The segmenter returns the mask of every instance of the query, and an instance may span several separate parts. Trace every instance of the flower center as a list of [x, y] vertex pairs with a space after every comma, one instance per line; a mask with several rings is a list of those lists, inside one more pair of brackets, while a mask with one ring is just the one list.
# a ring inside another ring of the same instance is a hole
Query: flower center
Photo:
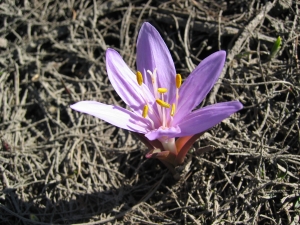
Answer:
[[[158, 87], [158, 84], [156, 80], [156, 70], [157, 72], [156, 68], [153, 72], [147, 69], [147, 73], [151, 76], [152, 82], [153, 91], [157, 106], [158, 111], [156, 114], [155, 112], [149, 104], [149, 102], [147, 96], [146, 96], [142, 86], [143, 82], [143, 76], [141, 72], [137, 70], [136, 76], [137, 82], [141, 88], [142, 89], [143, 97], [145, 101], [145, 105], [143, 109], [142, 116], [145, 118], [149, 119], [152, 125], [153, 129], [155, 129], [153, 120], [149, 117], [148, 112], [155, 116], [161, 121], [162, 127], [163, 128], [169, 127], [171, 123], [176, 112], [176, 108], [178, 104], [179, 96], [179, 89], [181, 86], [182, 82], [182, 78], [180, 74], [176, 74], [175, 80], [176, 88], [176, 94], [175, 103], [171, 104], [165, 101], [165, 95], [167, 95], [168, 89], [164, 87]], [[171, 117], [168, 117], [167, 114], [169, 112]], [[168, 118], [170, 118], [169, 122]]]

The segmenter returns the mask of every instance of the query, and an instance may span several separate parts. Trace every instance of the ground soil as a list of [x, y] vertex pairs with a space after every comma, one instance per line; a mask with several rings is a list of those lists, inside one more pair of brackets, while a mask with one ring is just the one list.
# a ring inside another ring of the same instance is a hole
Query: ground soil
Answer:
[[[0, 2], [0, 135], [1, 139], [0, 156], [0, 224], [224, 224], [299, 224], [300, 204], [299, 105], [300, 101], [299, 44], [300, 25], [299, 18], [300, 1], [284, 0], [271, 1], [253, 0], [224, 1], [218, 0], [140, 1], [117, 0], [113, 1], [47, 0], [7, 1]], [[180, 179], [176, 180], [165, 166], [158, 160], [145, 158], [147, 149], [132, 133], [115, 127], [91, 116], [78, 113], [70, 109], [70, 104], [82, 100], [96, 100], [104, 103], [125, 106], [113, 89], [108, 79], [105, 64], [105, 50], [109, 47], [118, 50], [130, 67], [135, 71], [136, 40], [141, 24], [147, 21], [157, 28], [170, 50], [178, 73], [186, 78], [199, 62], [213, 52], [222, 49], [227, 51], [227, 61], [220, 78], [200, 107], [219, 102], [238, 100], [244, 105], [243, 109], [205, 133], [194, 145], [188, 155], [190, 161], [180, 169]], [[283, 41], [277, 52], [272, 50], [278, 36]]]

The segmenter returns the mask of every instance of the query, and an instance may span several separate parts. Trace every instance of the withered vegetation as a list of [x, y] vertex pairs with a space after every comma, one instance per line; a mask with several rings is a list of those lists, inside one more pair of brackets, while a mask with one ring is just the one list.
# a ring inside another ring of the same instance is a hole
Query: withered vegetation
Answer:
[[[299, 44], [300, 25], [299, 2], [290, 0], [265, 1], [255, 0], [223, 1], [219, 0], [141, 1], [117, 0], [113, 1], [47, 0], [7, 1], [0, 2], [0, 73], [0, 134], [1, 140], [0, 159], [0, 224], [214, 224], [298, 224], [300, 211], [299, 105], [300, 101]], [[200, 107], [217, 102], [240, 100], [245, 108], [208, 131], [194, 145], [188, 156], [187, 162], [181, 169], [181, 178], [177, 182], [159, 160], [145, 160], [146, 147], [131, 133], [113, 126], [93, 117], [72, 111], [69, 105], [80, 100], [96, 100], [104, 103], [125, 106], [113, 89], [108, 79], [105, 66], [105, 51], [109, 46], [118, 50], [130, 67], [135, 71], [135, 51], [137, 35], [141, 24], [147, 20], [158, 29], [170, 49], [177, 69], [185, 78], [202, 59], [221, 48], [227, 51], [227, 62], [220, 79]], [[279, 52], [271, 57], [271, 50], [278, 36], [283, 40]]]

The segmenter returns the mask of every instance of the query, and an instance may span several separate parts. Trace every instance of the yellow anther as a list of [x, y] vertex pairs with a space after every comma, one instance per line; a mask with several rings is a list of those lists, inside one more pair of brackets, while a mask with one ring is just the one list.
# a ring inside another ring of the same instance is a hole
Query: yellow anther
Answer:
[[176, 108], [175, 103], [173, 103], [171, 109], [171, 111], [170, 115], [173, 116], [174, 116], [175, 112], [175, 106]]
[[148, 105], [145, 105], [143, 109], [142, 115], [145, 119], [147, 117], [148, 113], [148, 108], [149, 110]]
[[143, 82], [143, 77], [141, 72], [139, 71], [137, 71], [136, 76], [138, 84], [141, 86]]
[[179, 88], [180, 88], [180, 87], [182, 83], [182, 78], [180, 74], [176, 74], [176, 87]]
[[168, 104], [168, 103], [161, 100], [162, 99], [158, 99], [157, 98], [156, 103], [165, 108], [170, 108], [170, 104]]
[[158, 92], [162, 94], [167, 92], [167, 88], [158, 88]]

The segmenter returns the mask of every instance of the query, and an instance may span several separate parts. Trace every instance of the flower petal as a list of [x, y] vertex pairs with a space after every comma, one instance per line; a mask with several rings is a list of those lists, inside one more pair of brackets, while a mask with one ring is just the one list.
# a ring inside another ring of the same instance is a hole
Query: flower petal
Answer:
[[176, 159], [176, 160], [178, 164], [182, 164], [187, 153], [190, 149], [191, 147], [194, 143], [200, 136], [204, 134], [204, 132], [203, 132], [201, 133], [200, 133], [193, 135], [181, 137], [176, 140], [176, 147], [178, 151], [178, 153]]
[[152, 25], [148, 23], [144, 23], [141, 28], [138, 36], [137, 45], [137, 59], [136, 61], [137, 65], [137, 69], [142, 72], [144, 79], [145, 84], [149, 87], [149, 90], [153, 92], [153, 86], [151, 76], [147, 72], [148, 69], [152, 72], [157, 68], [157, 79], [158, 87], [166, 88], [169, 90], [165, 95], [165, 101], [169, 102], [175, 94], [176, 88], [175, 83], [175, 79], [176, 73], [174, 63], [172, 59], [171, 55], [165, 43], [159, 33]]
[[204, 131], [214, 126], [237, 111], [243, 108], [243, 105], [238, 101], [230, 101], [232, 102], [227, 102], [219, 103], [202, 108], [191, 113], [187, 116], [185, 120], [178, 124], [181, 130], [180, 136], [177, 137], [179, 137], [188, 136], [203, 132]]
[[144, 133], [148, 132], [148, 127], [147, 120], [143, 118], [138, 116], [131, 112], [123, 108], [116, 106], [103, 104], [95, 101], [82, 101], [77, 103], [70, 106], [74, 110], [88, 114], [94, 116], [103, 120], [115, 126], [132, 131], [140, 133]]
[[149, 132], [145, 134], [145, 138], [146, 137], [151, 141], [157, 139], [163, 138], [166, 137], [171, 138], [175, 137], [179, 137], [179, 135], [181, 131], [179, 127], [177, 126], [175, 127], [169, 127], [171, 128], [163, 127], [159, 127], [158, 129], [152, 130]]
[[108, 76], [111, 83], [114, 88], [118, 94], [127, 105], [135, 112], [139, 115], [142, 115], [143, 108], [146, 103], [144, 97], [147, 97], [150, 105], [154, 105], [155, 101], [153, 94], [149, 91], [146, 85], [139, 86], [136, 79], [136, 75], [131, 71], [118, 52], [112, 49], [108, 49], [106, 52], [106, 63]]
[[174, 119], [173, 124], [176, 124], [195, 108], [196, 106], [200, 104], [218, 79], [223, 68], [225, 62], [226, 56], [226, 51], [219, 51], [212, 54], [203, 60], [201, 62], [183, 83], [179, 90], [179, 100]]

